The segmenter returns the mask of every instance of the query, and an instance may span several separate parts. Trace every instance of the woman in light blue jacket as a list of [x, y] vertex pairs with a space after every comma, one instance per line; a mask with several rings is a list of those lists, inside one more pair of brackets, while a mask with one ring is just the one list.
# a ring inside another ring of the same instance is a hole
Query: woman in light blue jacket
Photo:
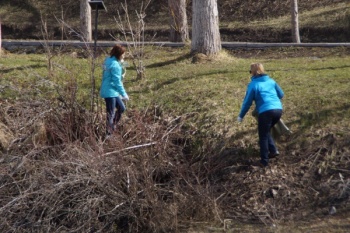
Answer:
[[282, 104], [281, 100], [284, 96], [284, 92], [276, 82], [265, 73], [263, 65], [259, 63], [251, 64], [250, 72], [252, 76], [251, 81], [248, 85], [245, 97], [237, 121], [241, 122], [251, 106], [254, 100], [258, 114], [258, 127], [260, 151], [261, 160], [260, 161], [259, 166], [263, 167], [267, 166], [270, 158], [276, 157], [279, 153], [270, 132], [271, 128], [280, 120], [282, 113]]
[[107, 118], [106, 125], [106, 131], [107, 135], [111, 135], [116, 128], [116, 124], [120, 121], [122, 115], [126, 108], [122, 100], [128, 101], [129, 98], [124, 88], [123, 83], [123, 68], [121, 62], [124, 58], [126, 49], [119, 45], [115, 45], [110, 52], [110, 56], [105, 59], [103, 66], [103, 77], [101, 86], [100, 91], [100, 96], [105, 99], [106, 107]]

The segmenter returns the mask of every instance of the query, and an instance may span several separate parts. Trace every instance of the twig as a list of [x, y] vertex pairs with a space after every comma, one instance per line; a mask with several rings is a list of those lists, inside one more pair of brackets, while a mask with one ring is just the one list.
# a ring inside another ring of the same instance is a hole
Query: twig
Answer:
[[121, 150], [109, 152], [102, 155], [105, 156], [113, 155], [120, 152], [133, 149], [136, 149], [144, 147], [151, 146], [157, 144], [157, 142], [151, 142], [153, 143], [148, 143], [134, 146], [128, 147]]

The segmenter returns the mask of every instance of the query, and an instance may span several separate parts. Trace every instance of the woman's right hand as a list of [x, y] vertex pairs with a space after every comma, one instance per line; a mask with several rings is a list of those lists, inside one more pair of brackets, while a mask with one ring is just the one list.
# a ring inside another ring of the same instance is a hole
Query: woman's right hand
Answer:
[[129, 101], [129, 98], [127, 94], [121, 98], [123, 99], [121, 100]]

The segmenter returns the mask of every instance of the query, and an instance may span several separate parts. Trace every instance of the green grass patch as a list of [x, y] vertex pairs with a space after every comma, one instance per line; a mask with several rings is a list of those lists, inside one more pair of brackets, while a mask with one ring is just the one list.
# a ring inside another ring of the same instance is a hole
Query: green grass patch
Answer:
[[[326, 49], [300, 49], [292, 48], [256, 51], [245, 51], [252, 57], [240, 58], [244, 51], [225, 51], [216, 59], [202, 63], [193, 64], [189, 52], [189, 48], [158, 48], [152, 47], [145, 50], [146, 79], [138, 80], [132, 66], [128, 68], [125, 85], [131, 99], [128, 103], [128, 109], [145, 109], [152, 105], [157, 105], [164, 111], [177, 115], [186, 115], [191, 116], [187, 123], [196, 126], [198, 135], [210, 138], [215, 138], [223, 135], [237, 139], [237, 132], [244, 132], [238, 138], [256, 143], [256, 123], [254, 118], [248, 113], [244, 120], [243, 124], [237, 124], [236, 119], [250, 79], [248, 71], [251, 62], [262, 62], [265, 66], [267, 73], [277, 81], [285, 92], [283, 119], [296, 135], [304, 135], [317, 129], [334, 128], [339, 136], [349, 126], [350, 110], [350, 92], [348, 83], [350, 70], [350, 57], [347, 49], [342, 48]], [[50, 77], [45, 55], [31, 55], [9, 54], [0, 58], [1, 79], [0, 83], [2, 100], [24, 98], [28, 99], [43, 98], [56, 98], [60, 95], [64, 97], [73, 95], [83, 106], [88, 107], [91, 94], [91, 61], [87, 59], [74, 59], [67, 55], [58, 56], [53, 59], [55, 65]], [[100, 84], [102, 57], [97, 60], [95, 74], [97, 92]]]
[[[305, 11], [303, 9], [299, 9], [299, 27], [302, 28], [350, 28], [350, 3], [346, 3], [342, 2], [344, 3], [339, 3], [325, 7], [320, 7]], [[241, 28], [245, 27], [253, 29], [269, 28], [282, 29], [291, 29], [291, 15], [286, 15], [278, 17], [273, 17], [273, 13], [271, 16], [265, 20], [255, 20], [248, 22], [241, 22], [237, 21], [228, 23], [227, 26], [229, 28]]]

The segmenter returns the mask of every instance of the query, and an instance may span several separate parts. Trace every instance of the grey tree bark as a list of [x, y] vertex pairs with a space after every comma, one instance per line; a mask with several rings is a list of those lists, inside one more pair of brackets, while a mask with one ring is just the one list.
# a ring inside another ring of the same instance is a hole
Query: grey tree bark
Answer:
[[169, 40], [172, 42], [185, 42], [189, 40], [189, 35], [187, 18], [186, 9], [186, 0], [168, 0], [168, 4], [170, 17], [170, 31]]
[[191, 53], [202, 53], [208, 55], [214, 55], [218, 53], [221, 49], [221, 42], [219, 28], [219, 22], [218, 13], [217, 0], [193, 0], [192, 11], [193, 11], [192, 26], [192, 30]]
[[81, 40], [86, 42], [90, 42], [92, 41], [92, 37], [91, 18], [91, 8], [88, 2], [88, 0], [80, 0], [80, 24], [82, 36]]
[[292, 0], [291, 3], [291, 12], [292, 30], [292, 39], [294, 43], [301, 43], [300, 39], [299, 28], [298, 10], [298, 1], [296, 0]]

